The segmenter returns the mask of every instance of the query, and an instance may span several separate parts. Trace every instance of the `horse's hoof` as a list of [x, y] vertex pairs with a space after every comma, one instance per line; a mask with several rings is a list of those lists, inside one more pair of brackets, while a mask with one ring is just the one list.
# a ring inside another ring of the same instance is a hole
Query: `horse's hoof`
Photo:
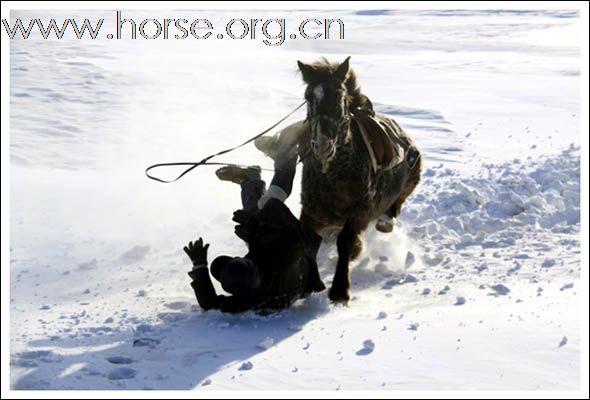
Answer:
[[375, 228], [379, 231], [384, 233], [388, 233], [392, 232], [394, 225], [394, 219], [386, 215], [382, 215], [377, 221], [375, 225]]
[[346, 289], [336, 289], [332, 287], [329, 292], [329, 299], [330, 299], [332, 303], [339, 304], [347, 304], [350, 299], [350, 295], [348, 290]]

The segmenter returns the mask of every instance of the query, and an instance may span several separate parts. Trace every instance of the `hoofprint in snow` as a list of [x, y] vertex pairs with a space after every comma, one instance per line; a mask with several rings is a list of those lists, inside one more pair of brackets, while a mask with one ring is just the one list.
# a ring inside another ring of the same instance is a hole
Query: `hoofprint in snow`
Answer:
[[[330, 305], [325, 292], [296, 303], [291, 309], [268, 316], [200, 311], [189, 286], [183, 244], [202, 235], [211, 244], [210, 259], [222, 253], [241, 254], [246, 248], [232, 236], [231, 212], [239, 206], [238, 188], [215, 180], [211, 170], [197, 172], [178, 185], [160, 186], [144, 180], [141, 169], [153, 161], [198, 158], [261, 129], [300, 99], [294, 60], [316, 58], [330, 51], [325, 42], [303, 49], [297, 41], [279, 52], [247, 54], [243, 43], [235, 47], [243, 59], [239, 69], [230, 62], [224, 74], [211, 75], [215, 61], [199, 58], [168, 43], [156, 49], [139, 44], [117, 50], [100, 43], [85, 47], [78, 43], [11, 42], [11, 167], [11, 386], [15, 389], [385, 389], [575, 389], [579, 386], [580, 156], [577, 122], [578, 104], [577, 48], [567, 34], [577, 30], [577, 16], [557, 13], [494, 13], [494, 24], [486, 13], [408, 13], [345, 13], [352, 27], [371, 23], [371, 31], [393, 36], [397, 45], [380, 54], [368, 36], [355, 36], [330, 59], [353, 52], [351, 64], [378, 110], [397, 119], [425, 151], [426, 166], [421, 184], [409, 199], [392, 234], [366, 231], [364, 252], [352, 266], [352, 299], [347, 307]], [[329, 286], [337, 256], [333, 244], [325, 243], [319, 251], [323, 281]], [[138, 72], [130, 57], [148, 62], [156, 57], [166, 65]], [[256, 150], [247, 149], [239, 155], [251, 163], [269, 164]], [[546, 46], [534, 39], [563, 32], [564, 42]], [[33, 60], [44, 74], [28, 75], [25, 60]], [[227, 137], [207, 137], [223, 120]], [[298, 214], [298, 188], [286, 204]], [[246, 70], [241, 69], [257, 61], [273, 68]], [[181, 103], [178, 97], [189, 86], [196, 90]], [[460, 48], [453, 40], [453, 28], [462, 31]], [[264, 86], [252, 89], [250, 73]], [[202, 92], [211, 94], [209, 103], [202, 103]], [[529, 57], [541, 58], [541, 62], [530, 64]], [[513, 90], [525, 81], [527, 90]]]

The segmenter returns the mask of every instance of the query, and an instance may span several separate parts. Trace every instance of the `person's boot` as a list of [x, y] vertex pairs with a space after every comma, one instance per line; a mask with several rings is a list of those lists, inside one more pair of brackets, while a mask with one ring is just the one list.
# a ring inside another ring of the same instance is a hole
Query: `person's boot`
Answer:
[[241, 167], [239, 166], [230, 165], [220, 168], [215, 172], [218, 178], [223, 181], [229, 181], [237, 184], [241, 184], [245, 179], [255, 180], [261, 178], [261, 168], [258, 166]]

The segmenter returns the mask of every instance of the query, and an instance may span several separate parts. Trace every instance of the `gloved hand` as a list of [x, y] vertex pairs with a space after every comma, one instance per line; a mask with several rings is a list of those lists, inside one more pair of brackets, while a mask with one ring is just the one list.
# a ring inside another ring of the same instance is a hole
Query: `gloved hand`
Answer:
[[236, 235], [245, 241], [248, 242], [256, 230], [258, 222], [255, 216], [255, 211], [250, 211], [241, 209], [234, 212], [232, 220], [238, 224], [235, 228]]
[[252, 220], [254, 212], [242, 209], [241, 209], [234, 211], [232, 220], [238, 224], [248, 226], [249, 224]]
[[205, 265], [207, 264], [207, 252], [210, 244], [203, 245], [203, 241], [201, 237], [193, 243], [191, 240], [187, 246], [183, 247], [185, 252], [191, 260], [194, 266]]

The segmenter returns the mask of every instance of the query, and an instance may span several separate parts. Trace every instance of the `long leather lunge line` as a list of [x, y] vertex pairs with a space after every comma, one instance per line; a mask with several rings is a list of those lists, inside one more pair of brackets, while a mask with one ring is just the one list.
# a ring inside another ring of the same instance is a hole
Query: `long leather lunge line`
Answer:
[[[164, 183], [171, 183], [178, 180], [192, 170], [201, 165], [207, 165], [212, 163], [207, 163], [210, 159], [230, 152], [242, 147], [251, 142], [266, 134], [288, 118], [303, 106], [306, 104], [306, 100], [284, 117], [270, 127], [239, 145], [232, 148], [223, 150], [215, 154], [210, 155], [198, 162], [185, 162], [163, 163], [155, 164], [148, 167], [145, 171], [147, 177], [153, 180]], [[149, 174], [150, 170], [155, 168], [169, 166], [178, 166], [181, 165], [191, 165], [189, 167], [173, 180], [166, 180], [158, 178]], [[223, 163], [214, 163], [218, 165]]]

